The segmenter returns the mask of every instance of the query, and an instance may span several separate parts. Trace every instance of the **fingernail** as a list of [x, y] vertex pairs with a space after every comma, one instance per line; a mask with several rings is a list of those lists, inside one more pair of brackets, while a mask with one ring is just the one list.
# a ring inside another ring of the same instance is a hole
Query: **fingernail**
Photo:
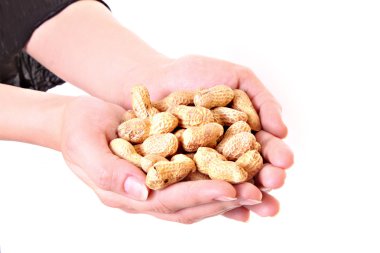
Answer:
[[147, 200], [148, 194], [149, 193], [147, 188], [145, 185], [145, 183], [142, 183], [134, 177], [131, 176], [127, 178], [124, 184], [124, 189], [127, 194], [132, 198], [136, 200], [143, 200], [141, 201]]
[[213, 217], [223, 214], [236, 208], [240, 207], [240, 205], [236, 205], [238, 206], [234, 206], [226, 208], [215, 213], [214, 214], [205, 216], [201, 218], [195, 220], [195, 222], [196, 222], [200, 221], [204, 219]]
[[251, 199], [247, 199], [245, 200], [241, 200], [238, 202], [242, 205], [256, 205], [262, 203], [262, 201]]
[[226, 202], [230, 201], [234, 201], [238, 199], [234, 197], [221, 196], [214, 199], [214, 200]]
[[262, 187], [259, 189], [263, 192], [267, 192], [267, 193], [271, 191], [273, 189], [266, 187]]

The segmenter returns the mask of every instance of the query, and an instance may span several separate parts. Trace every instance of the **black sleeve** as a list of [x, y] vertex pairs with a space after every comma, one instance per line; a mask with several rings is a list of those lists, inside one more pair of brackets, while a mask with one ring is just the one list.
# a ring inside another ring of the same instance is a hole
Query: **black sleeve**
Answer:
[[[0, 82], [21, 87], [45, 91], [64, 82], [23, 51], [24, 47], [34, 31], [37, 28], [44, 22], [57, 14], [65, 8], [78, 0], [0, 0]], [[101, 2], [109, 8], [103, 1], [98, 1]]]

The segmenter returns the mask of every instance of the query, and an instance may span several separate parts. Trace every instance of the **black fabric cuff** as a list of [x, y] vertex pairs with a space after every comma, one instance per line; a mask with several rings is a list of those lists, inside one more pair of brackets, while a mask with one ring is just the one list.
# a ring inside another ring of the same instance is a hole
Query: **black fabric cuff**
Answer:
[[[24, 52], [23, 49], [34, 31], [44, 22], [56, 15], [68, 6], [78, 0], [1, 0], [0, 7], [0, 82], [22, 87], [46, 91], [48, 89], [64, 82]], [[109, 10], [109, 6], [104, 1], [98, 1], [105, 5]]]

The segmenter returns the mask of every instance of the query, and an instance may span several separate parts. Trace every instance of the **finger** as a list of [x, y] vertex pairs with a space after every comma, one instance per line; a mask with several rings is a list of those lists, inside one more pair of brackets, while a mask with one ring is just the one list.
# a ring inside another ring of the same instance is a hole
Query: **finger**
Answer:
[[226, 182], [219, 180], [200, 180], [196, 181], [180, 182], [158, 191], [153, 191], [149, 197], [148, 203], [137, 203], [137, 208], [146, 212], [165, 213], [173, 213], [178, 211], [184, 209], [217, 202], [229, 202], [237, 200], [236, 195], [236, 191], [232, 185]]
[[284, 169], [276, 167], [270, 164], [265, 164], [258, 174], [255, 178], [255, 183], [259, 184], [262, 191], [262, 187], [263, 188], [267, 190], [270, 189], [275, 189], [280, 188], [284, 184], [286, 176], [286, 173]]
[[262, 153], [265, 159], [273, 165], [284, 169], [288, 168], [292, 165], [294, 161], [294, 157], [292, 152], [288, 146], [280, 139], [265, 131], [259, 131], [256, 135], [257, 141], [261, 144], [262, 148]]
[[256, 186], [251, 183], [247, 182], [235, 185], [234, 186], [237, 194], [236, 195], [241, 205], [254, 205], [260, 203], [261, 203], [262, 197], [262, 193]]
[[280, 106], [276, 101], [272, 100], [266, 100], [264, 99], [266, 95], [265, 93], [262, 93], [257, 95], [254, 99], [257, 100], [265, 100], [265, 101], [260, 104], [258, 104], [260, 119], [264, 130], [265, 130], [280, 138], [284, 138], [287, 136], [288, 130], [281, 116], [282, 110]]
[[[194, 208], [198, 208], [196, 214], [195, 212], [191, 219], [201, 219], [207, 217], [212, 216], [226, 212], [226, 208], [233, 206], [233, 207], [240, 206], [244, 204], [251, 205], [261, 203], [262, 193], [257, 187], [250, 183], [244, 183], [233, 186], [226, 182], [219, 180], [199, 180], [195, 181], [181, 182], [170, 186], [162, 190], [152, 192], [149, 197], [148, 201], [144, 202], [137, 201], [133, 202], [125, 203], [124, 209], [131, 209], [131, 204], [135, 210], [152, 214], [156, 216], [160, 214], [174, 214], [179, 213], [179, 218], [189, 218], [186, 211], [181, 211]], [[214, 206], [211, 204], [221, 204]], [[218, 206], [221, 208], [214, 209]], [[203, 209], [197, 207], [204, 207]]]
[[239, 84], [239, 88], [247, 92], [253, 102], [254, 107], [256, 108], [259, 113], [261, 122], [263, 129], [267, 131], [280, 138], [286, 137], [287, 133], [287, 128], [282, 118], [281, 113], [281, 106], [274, 97], [254, 74], [252, 71], [243, 68], [240, 75]]
[[201, 205], [190, 208], [183, 209], [177, 212], [170, 214], [154, 213], [150, 213], [150, 214], [159, 218], [167, 220], [181, 223], [186, 224], [191, 224], [202, 220], [208, 218], [216, 216], [224, 213], [236, 208], [240, 207], [240, 204], [236, 201], [217, 201], [217, 202]]
[[[240, 183], [242, 184], [235, 185], [235, 187], [237, 194], [238, 199], [240, 204], [243, 205], [247, 205], [251, 206], [256, 205], [261, 203], [262, 199], [262, 194], [260, 190], [254, 185], [250, 183]], [[225, 216], [232, 219], [245, 222], [249, 220], [250, 213], [249, 210], [243, 207], [240, 207], [227, 212], [223, 214]]]
[[239, 207], [234, 209], [233, 209], [224, 213], [223, 212], [223, 216], [227, 217], [227, 218], [239, 221], [245, 222], [249, 221], [250, 215], [250, 210], [244, 207]]
[[245, 206], [247, 209], [263, 217], [271, 216], [275, 216], [279, 211], [280, 205], [279, 207], [279, 202], [272, 196], [266, 193], [263, 193], [262, 203], [257, 205], [249, 206]]

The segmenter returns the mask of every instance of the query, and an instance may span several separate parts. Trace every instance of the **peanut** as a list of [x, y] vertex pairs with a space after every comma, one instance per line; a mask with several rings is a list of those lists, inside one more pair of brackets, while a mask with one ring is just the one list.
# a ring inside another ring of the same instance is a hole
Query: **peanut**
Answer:
[[226, 131], [222, 139], [218, 144], [216, 148], [217, 151], [221, 153], [222, 153], [222, 151], [226, 142], [233, 136], [241, 132], [246, 132], [250, 133], [251, 132], [251, 128], [250, 127], [246, 122], [242, 121], [238, 121], [230, 126]]
[[178, 124], [178, 119], [173, 115], [169, 113], [165, 112], [161, 112], [154, 115], [150, 118], [140, 119], [142, 118], [134, 118], [124, 122], [119, 125], [118, 130], [118, 136], [129, 141], [134, 144], [141, 143], [151, 135], [167, 133], [171, 132], [175, 129]]
[[189, 173], [185, 179], [186, 181], [190, 181], [205, 180], [210, 180], [211, 178], [207, 175], [202, 173], [197, 170], [198, 171], [191, 172], [190, 175]]
[[234, 98], [234, 94], [233, 90], [229, 87], [224, 85], [217, 85], [210, 88], [198, 91], [194, 97], [194, 102], [195, 106], [201, 106], [206, 108], [221, 107], [225, 106], [230, 103], [233, 98]]
[[130, 142], [135, 144], [138, 143], [142, 143], [145, 139], [149, 137], [150, 131], [150, 122], [148, 119], [134, 118], [120, 124], [118, 127], [118, 136]]
[[179, 139], [182, 145], [182, 148], [187, 152], [194, 152], [200, 147], [210, 147], [214, 148], [217, 144], [219, 137], [223, 135], [224, 129], [220, 124], [216, 123], [209, 123], [204, 125], [196, 127], [191, 127], [186, 129], [182, 134]]
[[166, 112], [162, 112], [155, 114], [151, 119], [151, 124], [149, 134], [151, 135], [169, 133], [173, 131], [177, 126], [178, 124], [178, 120], [175, 116], [170, 113]]
[[172, 157], [171, 161], [160, 161], [156, 163], [148, 169], [148, 172], [146, 178], [146, 184], [150, 189], [157, 190], [164, 188], [183, 179], [191, 172], [196, 170], [195, 164], [193, 160], [182, 154], [179, 154]]
[[253, 131], [260, 131], [261, 129], [261, 125], [259, 116], [254, 107], [248, 95], [242, 90], [235, 89], [234, 92], [234, 98], [233, 98], [231, 107], [234, 109], [241, 111], [246, 113], [248, 117], [247, 121]]
[[137, 117], [143, 119], [150, 117], [159, 112], [157, 109], [152, 106], [149, 93], [146, 87], [145, 87], [141, 85], [137, 85], [139, 86], [134, 86], [131, 91], [132, 95], [132, 107]]
[[205, 147], [200, 147], [197, 151], [194, 157], [195, 162], [198, 170], [202, 173], [206, 174], [212, 179], [217, 179], [226, 181], [232, 183], [239, 183], [243, 182], [247, 180], [248, 173], [244, 169], [240, 167], [234, 162], [230, 161], [225, 161], [227, 160], [223, 156], [213, 149]]
[[180, 129], [178, 130], [173, 134], [177, 137], [177, 139], [180, 141], [182, 138], [183, 132], [187, 129]]
[[178, 148], [178, 140], [176, 136], [174, 134], [170, 133], [165, 133], [167, 134], [161, 134], [153, 135], [149, 137], [141, 144], [135, 145], [135, 149], [139, 154], [144, 156], [148, 154], [154, 154], [159, 155], [163, 157], [171, 156], [171, 155], [175, 154]]
[[253, 149], [260, 153], [261, 153], [261, 149], [262, 149], [261, 145], [257, 140], [254, 145]]
[[224, 145], [224, 146], [221, 153], [229, 160], [235, 161], [236, 160], [242, 155], [249, 150], [253, 150], [256, 140], [253, 134], [251, 133], [246, 132], [242, 132], [232, 136], [232, 137], [228, 139]]
[[156, 162], [163, 161], [169, 161], [166, 158], [156, 154], [147, 154], [149, 155], [145, 155], [141, 160], [141, 167], [147, 174], [148, 169], [153, 166]]
[[197, 126], [208, 123], [214, 122], [213, 114], [212, 114], [211, 110], [208, 109], [203, 107], [198, 107], [182, 105], [172, 107], [167, 110], [179, 119], [179, 126], [183, 128], [189, 128], [187, 127]]
[[194, 91], [177, 91], [172, 93], [163, 99], [159, 101], [153, 103], [154, 107], [158, 109], [160, 112], [168, 110], [169, 107], [172, 107], [178, 105], [186, 105], [193, 104], [193, 101], [195, 93]]
[[246, 113], [233, 109], [226, 107], [217, 107], [213, 109], [212, 110], [212, 111], [215, 121], [220, 124], [224, 126], [230, 126], [235, 123], [239, 121], [247, 121], [248, 117]]
[[250, 150], [245, 153], [237, 159], [236, 164], [242, 168], [248, 173], [247, 180], [248, 181], [250, 180], [262, 169], [263, 165], [263, 160], [259, 152], [255, 150]]
[[125, 140], [120, 138], [115, 138], [117, 139], [113, 139], [110, 143], [110, 148], [114, 154], [130, 162], [136, 166], [141, 168], [141, 162], [142, 156], [137, 153], [134, 148], [132, 144]]

